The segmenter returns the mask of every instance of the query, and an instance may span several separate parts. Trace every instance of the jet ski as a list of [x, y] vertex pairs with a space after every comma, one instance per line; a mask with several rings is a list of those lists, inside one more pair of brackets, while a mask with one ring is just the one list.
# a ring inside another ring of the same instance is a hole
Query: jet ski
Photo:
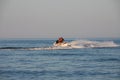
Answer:
[[70, 47], [71, 45], [66, 42], [62, 42], [64, 43], [54, 43], [53, 46], [58, 47]]
[[64, 42], [64, 38], [62, 37], [58, 38], [58, 39], [53, 45], [57, 47], [69, 47], [67, 46], [71, 47], [69, 46], [71, 45], [66, 42]]

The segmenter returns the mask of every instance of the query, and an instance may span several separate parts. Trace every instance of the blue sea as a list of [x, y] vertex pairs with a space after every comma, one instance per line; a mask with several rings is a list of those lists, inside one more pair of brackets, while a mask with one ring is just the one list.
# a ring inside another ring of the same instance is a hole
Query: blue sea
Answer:
[[120, 80], [120, 38], [112, 39], [113, 38], [104, 39], [100, 38], [102, 39], [82, 39], [78, 40], [72, 39], [64, 39], [72, 46], [64, 47], [59, 47], [53, 46], [53, 43], [57, 40], [53, 39], [0, 39], [0, 80]]

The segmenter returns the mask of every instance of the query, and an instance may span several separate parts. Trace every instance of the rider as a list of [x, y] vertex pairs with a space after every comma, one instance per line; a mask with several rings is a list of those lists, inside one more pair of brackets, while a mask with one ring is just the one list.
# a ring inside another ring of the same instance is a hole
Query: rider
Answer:
[[60, 44], [64, 42], [64, 39], [65, 38], [61, 37], [57, 39], [59, 40], [56, 41], [56, 44]]

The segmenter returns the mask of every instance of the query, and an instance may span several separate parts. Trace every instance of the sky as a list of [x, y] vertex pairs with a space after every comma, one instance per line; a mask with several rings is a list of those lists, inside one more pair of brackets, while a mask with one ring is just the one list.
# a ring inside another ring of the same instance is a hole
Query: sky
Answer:
[[109, 38], [115, 38], [119, 37], [120, 39], [120, 0], [0, 0], [0, 38], [54, 38], [58, 37], [57, 38], [61, 36], [67, 38]]

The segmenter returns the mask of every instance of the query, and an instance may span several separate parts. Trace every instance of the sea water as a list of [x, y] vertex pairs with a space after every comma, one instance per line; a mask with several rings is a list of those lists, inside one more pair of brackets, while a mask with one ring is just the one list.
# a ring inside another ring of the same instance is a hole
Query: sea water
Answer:
[[73, 46], [71, 47], [54, 47], [53, 44], [55, 41], [55, 39], [0, 39], [0, 80], [120, 80], [120, 39], [94, 39], [88, 40], [90, 39], [84, 40], [83, 40], [66, 39], [67, 42]]

